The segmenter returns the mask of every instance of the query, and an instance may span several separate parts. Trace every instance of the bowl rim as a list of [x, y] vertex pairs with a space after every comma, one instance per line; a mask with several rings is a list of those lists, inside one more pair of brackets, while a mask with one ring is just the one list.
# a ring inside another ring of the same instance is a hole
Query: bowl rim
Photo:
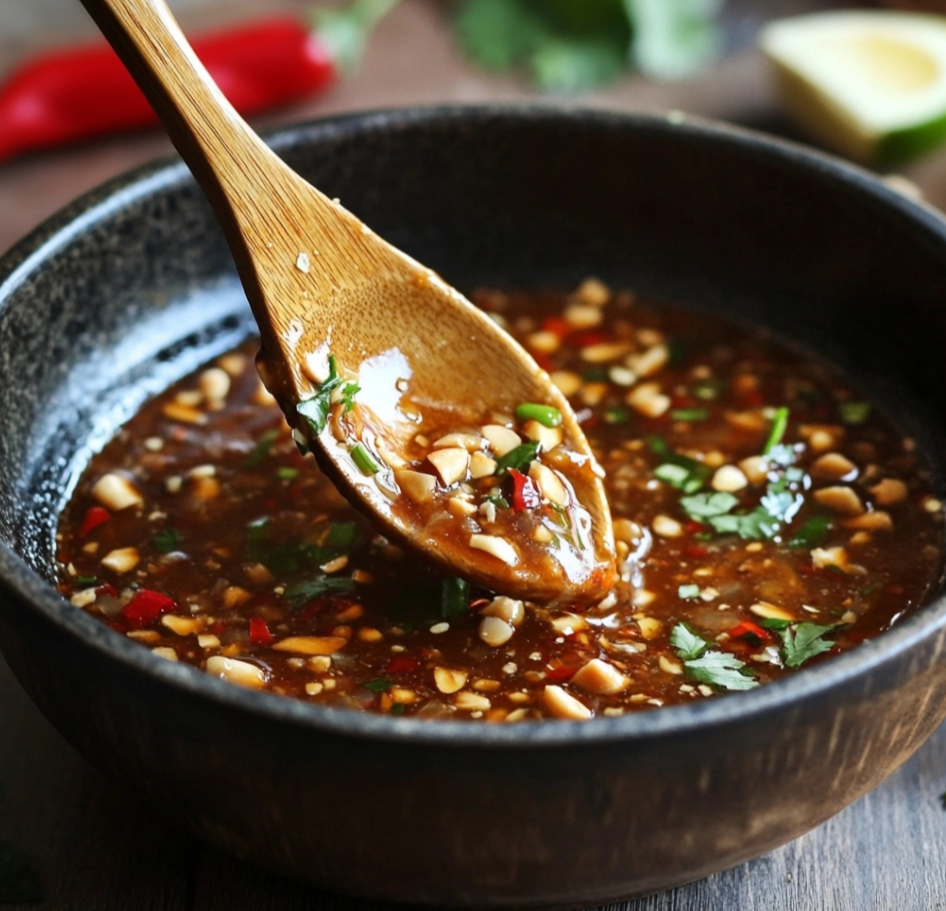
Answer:
[[[166, 661], [72, 605], [25, 563], [6, 541], [0, 540], [0, 587], [79, 643], [153, 682], [229, 710], [330, 735], [400, 744], [490, 749], [571, 748], [589, 744], [641, 742], [764, 717], [777, 710], [801, 704], [835, 688], [854, 682], [946, 629], [946, 598], [941, 594], [878, 637], [786, 679], [745, 691], [692, 703], [579, 722], [545, 720], [502, 725], [447, 720], [427, 721], [331, 708], [288, 697], [246, 689], [212, 677], [193, 667]], [[673, 112], [661, 116], [575, 106], [527, 103], [519, 104], [453, 104], [374, 110], [329, 116], [268, 130], [263, 134], [277, 152], [298, 145], [380, 130], [416, 129], [434, 125], [481, 129], [491, 121], [509, 125], [580, 125], [585, 129], [620, 129], [634, 132], [675, 134], [684, 141], [721, 145], [810, 172], [862, 195], [869, 202], [912, 223], [917, 234], [946, 248], [946, 219], [928, 204], [908, 198], [864, 169], [802, 145], [737, 126]], [[97, 186], [51, 216], [0, 257], [0, 320], [11, 297], [41, 263], [90, 228], [149, 195], [173, 190], [193, 180], [184, 164], [173, 154], [142, 165]]]

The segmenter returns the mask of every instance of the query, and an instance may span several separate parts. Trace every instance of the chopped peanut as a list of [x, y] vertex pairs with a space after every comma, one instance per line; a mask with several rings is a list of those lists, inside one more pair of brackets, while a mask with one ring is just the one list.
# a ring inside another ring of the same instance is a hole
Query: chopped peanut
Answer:
[[590, 661], [577, 671], [571, 679], [573, 685], [592, 693], [606, 695], [612, 695], [619, 692], [627, 687], [630, 681], [612, 665], [605, 661], [595, 658]]
[[464, 448], [450, 448], [436, 449], [428, 455], [427, 459], [435, 468], [445, 486], [449, 486], [466, 478], [470, 463], [470, 455]]
[[659, 383], [653, 382], [647, 382], [634, 387], [627, 395], [625, 401], [638, 412], [649, 418], [656, 418], [661, 416], [671, 407], [671, 398], [661, 392]]
[[471, 547], [489, 554], [495, 557], [508, 565], [516, 565], [519, 561], [519, 557], [514, 547], [504, 537], [482, 534], [473, 534], [470, 539], [469, 543]]
[[857, 494], [852, 488], [844, 486], [831, 486], [814, 491], [813, 496], [816, 501], [832, 511], [851, 516], [860, 515], [865, 511], [864, 506]]
[[118, 511], [134, 506], [143, 506], [143, 500], [140, 494], [131, 482], [123, 476], [115, 473], [108, 473], [100, 478], [93, 486], [91, 490], [93, 497], [103, 506], [114, 511]]
[[402, 469], [394, 472], [397, 483], [406, 496], [416, 503], [426, 502], [432, 499], [436, 486], [436, 478], [432, 475], [408, 469]]
[[835, 481], [844, 480], [853, 481], [857, 473], [857, 466], [842, 454], [835, 452], [831, 452], [820, 456], [812, 463], [810, 470], [811, 475], [816, 478]]
[[133, 547], [125, 547], [112, 550], [101, 560], [101, 565], [106, 568], [114, 572], [121, 574], [129, 572], [137, 566], [140, 560], [140, 556], [138, 550]]
[[565, 720], [585, 720], [592, 717], [592, 711], [581, 702], [558, 685], [548, 684], [543, 691], [543, 702], [548, 712], [554, 717]]
[[489, 424], [482, 428], [483, 435], [489, 442], [491, 448], [495, 454], [501, 458], [520, 445], [522, 441], [518, 433], [511, 429], [497, 424]]
[[213, 656], [207, 659], [206, 668], [208, 674], [224, 678], [230, 682], [251, 688], [259, 689], [266, 685], [267, 680], [266, 673], [263, 668], [245, 661], [219, 656]]
[[887, 478], [867, 489], [878, 506], [889, 506], [896, 505], [906, 500], [908, 495], [908, 488], [903, 482], [897, 479]]

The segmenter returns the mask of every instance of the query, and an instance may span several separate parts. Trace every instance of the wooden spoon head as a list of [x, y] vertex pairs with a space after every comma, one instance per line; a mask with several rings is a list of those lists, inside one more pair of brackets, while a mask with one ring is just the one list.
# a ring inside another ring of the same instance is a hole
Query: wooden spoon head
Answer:
[[[593, 602], [606, 596], [616, 578], [611, 520], [600, 471], [567, 400], [533, 359], [487, 316], [431, 271], [389, 245], [337, 204], [300, 180], [292, 210], [296, 219], [259, 244], [255, 272], [268, 321], [259, 319], [259, 303], [254, 305], [263, 333], [260, 372], [293, 427], [307, 438], [320, 464], [355, 506], [366, 512], [390, 538], [421, 552], [443, 570], [504, 593], [541, 602]], [[524, 402], [549, 404], [561, 414], [561, 445], [557, 463], [568, 483], [567, 506], [573, 522], [572, 546], [556, 560], [549, 559], [541, 546], [511, 563], [469, 545], [477, 520], [459, 515], [450, 533], [433, 533], [430, 510], [413, 508], [400, 493], [399, 471], [417, 455], [416, 439], [454, 427], [472, 430], [511, 415]], [[337, 400], [332, 418], [319, 427], [299, 416], [298, 404], [316, 396], [329, 377], [329, 354], [340, 379], [334, 399], [346, 384], [359, 388], [350, 400], [357, 409], [353, 418], [344, 417]], [[371, 457], [378, 470], [370, 474], [352, 452], [367, 422]], [[326, 226], [326, 202], [337, 220], [334, 230]]]

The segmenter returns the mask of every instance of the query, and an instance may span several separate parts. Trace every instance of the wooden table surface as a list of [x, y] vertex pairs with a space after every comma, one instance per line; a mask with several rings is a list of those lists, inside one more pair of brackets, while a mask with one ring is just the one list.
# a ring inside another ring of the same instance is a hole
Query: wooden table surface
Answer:
[[[8, 903], [4, 907], [75, 911], [127, 911], [133, 909], [172, 911], [377, 911], [381, 906], [322, 892], [261, 872], [191, 838], [130, 793], [105, 779], [76, 754], [35, 709], [0, 658], [0, 905], [13, 862], [23, 858], [42, 886], [42, 904]], [[902, 911], [946, 910], [946, 815], [939, 795], [946, 790], [946, 726], [903, 767], [876, 790], [815, 831], [760, 859], [676, 890], [609, 907], [615, 911], [699, 911], [714, 909], [861, 911], [887, 908]], [[257, 122], [262, 126], [346, 111], [420, 103], [536, 100], [529, 90], [514, 80], [477, 74], [458, 57], [441, 11], [433, 0], [406, 0], [377, 30], [360, 73], [325, 96]], [[763, 7], [767, 15], [817, 5], [803, 0], [731, 1], [729, 16], [742, 46], [709, 73], [685, 83], [661, 85], [632, 80], [578, 99], [579, 103], [635, 111], [681, 110], [751, 125], [782, 127], [761, 60], [749, 45]], [[103, 180], [171, 149], [162, 135], [152, 132], [29, 157], [0, 166], [0, 253], [62, 205]], [[934, 204], [946, 207], [946, 154], [928, 158], [905, 172]], [[227, 16], [292, 5], [291, 0], [258, 1], [253, 4], [229, 3]], [[32, 47], [4, 45], [0, 35], [0, 73]]]

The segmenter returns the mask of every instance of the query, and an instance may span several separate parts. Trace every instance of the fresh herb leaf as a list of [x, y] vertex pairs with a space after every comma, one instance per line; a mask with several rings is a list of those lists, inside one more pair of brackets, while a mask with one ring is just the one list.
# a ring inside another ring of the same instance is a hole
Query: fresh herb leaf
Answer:
[[703, 463], [674, 451], [660, 437], [650, 437], [648, 441], [650, 449], [664, 460], [654, 471], [654, 476], [687, 494], [693, 494], [702, 488], [712, 475], [712, 469]]
[[765, 618], [760, 621], [760, 625], [767, 629], [778, 631], [786, 629], [792, 624], [792, 621], [778, 618]]
[[502, 475], [512, 468], [526, 474], [531, 463], [536, 458], [539, 448], [539, 443], [535, 441], [521, 444], [513, 449], [497, 460], [495, 475]]
[[815, 515], [806, 520], [797, 531], [789, 542], [789, 546], [810, 549], [819, 545], [824, 541], [832, 524], [830, 518], [826, 515]]
[[341, 389], [341, 400], [344, 405], [344, 414], [350, 413], [354, 406], [354, 396], [362, 389], [357, 383], [349, 382], [343, 385]]
[[361, 536], [361, 531], [357, 522], [333, 522], [324, 541], [325, 545], [343, 552], [350, 552]]
[[709, 643], [704, 640], [682, 623], [677, 623], [671, 632], [670, 639], [670, 644], [677, 652], [680, 658], [685, 661], [695, 659], [704, 653], [709, 647]]
[[363, 56], [367, 40], [374, 26], [397, 4], [398, 0], [353, 0], [353, 2], [339, 6], [314, 8], [311, 12], [312, 28], [318, 35], [319, 43], [330, 50], [330, 57], [342, 72], [351, 73], [357, 70]]
[[690, 676], [697, 681], [729, 690], [747, 690], [759, 685], [757, 680], [751, 675], [744, 662], [731, 654], [719, 651], [707, 651], [701, 657], [685, 661], [684, 665]]
[[528, 60], [533, 80], [538, 87], [546, 91], [562, 93], [573, 93], [615, 80], [627, 66], [626, 44], [619, 35], [599, 33], [583, 36], [551, 37], [534, 49]]
[[298, 469], [286, 466], [283, 466], [277, 469], [276, 475], [279, 480], [290, 481], [294, 480], [298, 477], [299, 471]]
[[547, 37], [546, 27], [541, 18], [528, 4], [519, 0], [465, 0], [460, 4], [455, 23], [458, 37], [462, 48], [481, 66], [489, 70], [501, 72], [511, 69], [538, 43]]
[[385, 678], [379, 678], [372, 680], [363, 682], [361, 685], [367, 689], [375, 693], [381, 693], [390, 689], [393, 682]]
[[319, 387], [317, 391], [313, 396], [298, 403], [296, 407], [297, 411], [307, 422], [312, 432], [316, 437], [325, 428], [331, 406], [331, 398], [333, 391], [344, 382], [338, 373], [336, 359], [333, 354], [328, 354], [329, 376]]
[[402, 703], [396, 703], [391, 706], [390, 714], [398, 716], [405, 714], [406, 710], [406, 706]]
[[694, 422], [706, 420], [709, 416], [709, 411], [704, 408], [683, 408], [671, 410], [670, 415], [673, 421], [690, 422]]
[[495, 494], [491, 494], [485, 498], [485, 501], [491, 503], [498, 508], [509, 509], [509, 504], [502, 496]]
[[356, 583], [350, 577], [332, 576], [321, 576], [286, 587], [282, 597], [293, 607], [300, 607], [322, 596], [347, 593], [354, 590]]
[[727, 492], [714, 492], [690, 495], [681, 498], [680, 504], [685, 513], [691, 518], [699, 522], [703, 522], [729, 513], [739, 501], [735, 496]]
[[716, 58], [721, 50], [721, 34], [715, 23], [715, 17], [721, 6], [721, 0], [623, 0], [623, 4], [634, 31], [630, 55], [635, 66], [642, 73], [655, 79], [677, 79], [689, 76]]
[[152, 538], [152, 544], [155, 550], [162, 554], [168, 554], [178, 549], [180, 538], [178, 531], [171, 528], [169, 528], [155, 534]]
[[871, 402], [844, 401], [838, 402], [838, 410], [843, 423], [850, 425], [856, 425], [863, 424], [869, 417], [871, 410]]
[[442, 584], [441, 607], [441, 616], [446, 620], [451, 620], [460, 617], [467, 611], [469, 602], [469, 584], [466, 580], [456, 577], [444, 577]]
[[44, 897], [40, 873], [33, 858], [9, 842], [0, 841], [0, 904], [38, 903], [43, 901]]
[[834, 646], [834, 642], [823, 638], [836, 629], [836, 625], [820, 625], [805, 621], [800, 623], [792, 623], [783, 629], [776, 630], [782, 642], [782, 655], [785, 665], [790, 668], [796, 668], [817, 655], [830, 650]]
[[621, 406], [612, 406], [605, 409], [603, 416], [606, 423], [614, 425], [626, 423], [629, 419], [630, 415], [628, 411]]
[[678, 597], [682, 599], [688, 600], [699, 599], [701, 592], [699, 585], [693, 584], [687, 584], [678, 586]]
[[278, 430], [272, 429], [265, 432], [261, 435], [254, 448], [244, 462], [244, 468], [251, 469], [259, 465], [265, 456], [269, 453], [278, 437]]
[[271, 522], [268, 516], [250, 523], [247, 527], [244, 560], [251, 563], [263, 563], [277, 578], [287, 578], [299, 572], [322, 564], [338, 555], [337, 550], [300, 542], [285, 543], [271, 540]]
[[770, 431], [762, 450], [762, 455], [767, 456], [778, 446], [782, 443], [782, 440], [788, 427], [790, 412], [789, 408], [785, 406], [777, 408], [773, 417]]
[[99, 579], [94, 575], [78, 575], [76, 579], [77, 584], [89, 586], [95, 584]]

